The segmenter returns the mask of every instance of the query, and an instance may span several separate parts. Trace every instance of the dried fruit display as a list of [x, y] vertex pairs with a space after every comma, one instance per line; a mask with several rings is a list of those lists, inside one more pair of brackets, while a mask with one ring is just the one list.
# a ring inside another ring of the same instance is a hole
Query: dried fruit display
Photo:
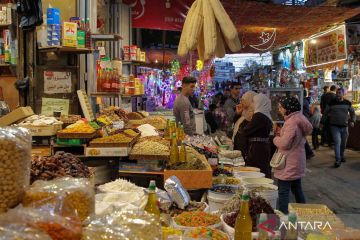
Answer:
[[90, 173], [89, 169], [81, 160], [77, 158], [73, 155], [69, 153], [61, 152], [57, 152], [54, 156], [46, 157], [33, 157], [31, 163], [31, 183], [37, 180], [51, 180], [55, 178], [61, 177], [68, 176], [79, 178], [90, 178]]
[[[275, 214], [274, 210], [266, 200], [259, 196], [250, 195], [249, 207], [250, 213], [252, 219], [253, 225], [253, 231], [256, 232], [257, 230], [257, 217], [262, 213], [271, 214]], [[234, 227], [235, 225], [236, 218], [240, 209], [241, 203], [241, 197], [242, 193], [240, 192], [239, 192], [232, 198], [227, 202], [224, 205], [226, 206], [220, 211], [223, 213], [231, 213], [227, 215], [226, 215], [224, 219], [224, 220], [229, 226]]]
[[77, 122], [77, 123], [70, 125], [66, 128], [58, 132], [61, 133], [83, 133], [90, 134], [95, 132], [95, 129], [88, 124], [87, 124], [83, 122]]
[[143, 140], [145, 141], [140, 141], [135, 144], [132, 149], [130, 153], [130, 155], [151, 155], [168, 156], [170, 155], [169, 148], [169, 146], [167, 145], [161, 144], [163, 143], [147, 140]]
[[200, 227], [191, 230], [185, 233], [185, 237], [188, 237], [194, 239], [199, 239], [206, 240], [204, 239], [215, 240], [227, 240], [229, 239], [227, 235], [223, 232], [219, 230], [211, 228], [205, 227]]
[[179, 214], [183, 213], [184, 211], [189, 212], [199, 211], [203, 211], [206, 209], [207, 205], [206, 203], [202, 202], [198, 202], [190, 201], [189, 205], [184, 208], [186, 209], [179, 209], [176, 204], [173, 204], [170, 208], [169, 210], [161, 210], [162, 213], [170, 214], [172, 217]]
[[129, 137], [128, 137], [123, 134], [119, 133], [121, 134], [116, 134], [111, 136], [107, 136], [105, 137], [99, 138], [92, 140], [90, 144], [95, 143], [129, 143], [134, 139]]

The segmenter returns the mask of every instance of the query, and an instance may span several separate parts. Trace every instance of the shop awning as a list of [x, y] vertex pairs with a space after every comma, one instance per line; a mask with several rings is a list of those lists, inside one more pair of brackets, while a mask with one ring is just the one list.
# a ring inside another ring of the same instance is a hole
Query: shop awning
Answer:
[[[360, 13], [360, 8], [350, 9], [352, 8], [343, 8], [328, 6], [309, 7], [303, 6], [290, 6], [270, 4], [255, 2], [246, 2], [234, 0], [224, 0], [222, 2], [238, 29], [241, 41], [245, 47], [241, 52], [262, 52], [249, 46], [262, 44], [264, 38], [268, 38], [272, 36], [274, 30], [276, 29], [276, 35], [272, 49], [288, 44], [292, 42], [301, 40], [321, 31], [325, 30], [332, 25], [342, 22]], [[265, 48], [270, 46], [272, 39], [268, 44], [263, 46]], [[263, 48], [258, 46], [258, 49]]]

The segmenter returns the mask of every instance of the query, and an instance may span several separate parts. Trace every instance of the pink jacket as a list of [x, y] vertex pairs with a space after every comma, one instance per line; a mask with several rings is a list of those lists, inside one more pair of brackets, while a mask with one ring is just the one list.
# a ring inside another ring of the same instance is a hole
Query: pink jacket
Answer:
[[306, 162], [305, 145], [306, 139], [304, 138], [312, 132], [312, 125], [301, 112], [295, 112], [286, 117], [284, 125], [280, 133], [280, 137], [274, 137], [274, 143], [277, 147], [279, 152], [287, 155], [286, 165], [284, 169], [280, 170], [275, 170], [275, 178], [286, 181], [299, 179], [305, 175]]

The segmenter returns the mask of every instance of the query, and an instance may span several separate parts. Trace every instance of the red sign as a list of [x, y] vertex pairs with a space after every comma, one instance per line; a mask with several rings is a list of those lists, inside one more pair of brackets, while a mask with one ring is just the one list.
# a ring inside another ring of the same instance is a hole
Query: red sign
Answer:
[[190, 7], [194, 0], [124, 0], [123, 2], [131, 6], [132, 8], [132, 26], [135, 28], [155, 29], [166, 30], [181, 31], [187, 13]]

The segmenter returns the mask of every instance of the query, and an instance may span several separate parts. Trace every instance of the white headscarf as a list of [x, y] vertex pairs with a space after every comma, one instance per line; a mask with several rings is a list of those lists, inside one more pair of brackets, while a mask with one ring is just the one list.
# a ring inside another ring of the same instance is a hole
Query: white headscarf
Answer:
[[238, 131], [241, 124], [244, 120], [251, 121], [252, 117], [254, 113], [254, 103], [253, 98], [258, 94], [255, 92], [251, 91], [247, 91], [242, 97], [241, 99], [245, 106], [247, 106], [247, 109], [244, 109], [242, 113], [242, 116], [238, 119], [234, 125], [233, 135], [232, 137], [233, 143], [236, 134]]
[[257, 94], [254, 98], [254, 109], [255, 109], [254, 113], [258, 113], [258, 112], [263, 114], [269, 118], [272, 121], [271, 113], [270, 113], [272, 109], [271, 106], [271, 102], [268, 96], [265, 95], [261, 93], [259, 94]]

